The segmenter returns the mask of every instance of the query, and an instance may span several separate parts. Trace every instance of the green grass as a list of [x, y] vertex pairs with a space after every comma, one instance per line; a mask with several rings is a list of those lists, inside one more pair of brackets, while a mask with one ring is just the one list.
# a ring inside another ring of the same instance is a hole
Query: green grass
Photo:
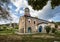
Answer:
[[5, 35], [14, 34], [16, 30], [17, 29], [11, 28], [13, 29], [7, 29], [0, 31], [0, 35]]
[[[55, 40], [59, 40], [60, 41], [60, 36], [59, 36], [59, 39], [56, 38], [58, 36], [57, 34], [54, 34], [52, 35], [52, 34], [46, 34], [46, 33], [36, 33], [36, 34], [18, 35], [18, 34], [15, 34], [16, 29], [13, 28], [12, 29], [5, 29], [5, 30], [0, 31], [0, 42], [54, 42]], [[46, 36], [56, 36], [55, 38], [46, 38]], [[42, 36], [42, 35], [45, 36], [45, 37], [42, 37], [42, 38], [41, 37], [34, 37], [34, 36]], [[60, 31], [57, 32], [60, 33]], [[59, 35], [60, 35], [60, 34]], [[56, 35], [57, 35], [57, 36]]]
[[[37, 37], [39, 38], [35, 37], [30, 37], [32, 36], [27, 37], [26, 35], [21, 36], [19, 35], [0, 35], [0, 42], [53, 42], [55, 40], [53, 39], [49, 39], [45, 38], [47, 39], [41, 38]], [[2, 39], [3, 39], [3, 40], [2, 41]]]

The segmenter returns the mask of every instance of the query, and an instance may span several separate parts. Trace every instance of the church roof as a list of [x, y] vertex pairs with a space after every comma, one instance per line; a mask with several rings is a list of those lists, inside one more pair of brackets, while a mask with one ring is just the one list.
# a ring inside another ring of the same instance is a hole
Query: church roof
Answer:
[[25, 15], [23, 16], [33, 18], [43, 21], [48, 22], [50, 22], [42, 19], [38, 19], [40, 18], [30, 16]]

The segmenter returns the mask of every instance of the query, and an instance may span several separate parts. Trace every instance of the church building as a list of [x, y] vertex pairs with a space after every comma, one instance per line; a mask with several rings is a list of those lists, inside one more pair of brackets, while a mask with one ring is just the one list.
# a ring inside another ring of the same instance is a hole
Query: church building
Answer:
[[42, 19], [36, 18], [38, 17], [33, 17], [30, 15], [30, 11], [29, 8], [25, 8], [24, 13], [25, 11], [24, 16], [21, 16], [19, 22], [19, 32], [22, 33], [36, 33], [41, 32], [42, 33], [46, 32], [45, 28], [44, 27], [48, 25], [52, 27], [54, 27], [56, 26], [52, 23], [51, 23], [48, 21]]

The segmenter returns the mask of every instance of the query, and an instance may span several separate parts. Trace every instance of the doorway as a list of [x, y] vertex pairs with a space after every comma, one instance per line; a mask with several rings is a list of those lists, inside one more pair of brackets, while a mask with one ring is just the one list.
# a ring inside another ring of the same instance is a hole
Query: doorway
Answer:
[[31, 33], [31, 27], [28, 27], [28, 33]]
[[42, 26], [39, 26], [38, 31], [38, 32], [42, 32]]

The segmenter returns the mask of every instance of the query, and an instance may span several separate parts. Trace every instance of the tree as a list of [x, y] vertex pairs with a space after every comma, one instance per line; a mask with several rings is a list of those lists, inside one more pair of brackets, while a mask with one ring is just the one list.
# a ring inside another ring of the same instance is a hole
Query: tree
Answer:
[[50, 26], [46, 26], [45, 29], [48, 35], [49, 31], [50, 33], [51, 27]]
[[54, 10], [55, 6], [59, 6], [60, 4], [60, 0], [51, 0], [51, 5]]
[[[39, 10], [43, 8], [47, 3], [49, 0], [28, 0], [28, 4], [32, 6], [34, 10]], [[53, 10], [55, 6], [59, 6], [60, 4], [60, 0], [51, 0], [51, 5]]]
[[11, 18], [8, 10], [9, 10], [8, 5], [10, 1], [8, 0], [0, 0], [0, 20], [3, 19], [7, 19]]
[[56, 29], [57, 28], [52, 28], [52, 33], [55, 33]]
[[58, 26], [59, 25], [55, 24], [55, 28], [58, 28]]

